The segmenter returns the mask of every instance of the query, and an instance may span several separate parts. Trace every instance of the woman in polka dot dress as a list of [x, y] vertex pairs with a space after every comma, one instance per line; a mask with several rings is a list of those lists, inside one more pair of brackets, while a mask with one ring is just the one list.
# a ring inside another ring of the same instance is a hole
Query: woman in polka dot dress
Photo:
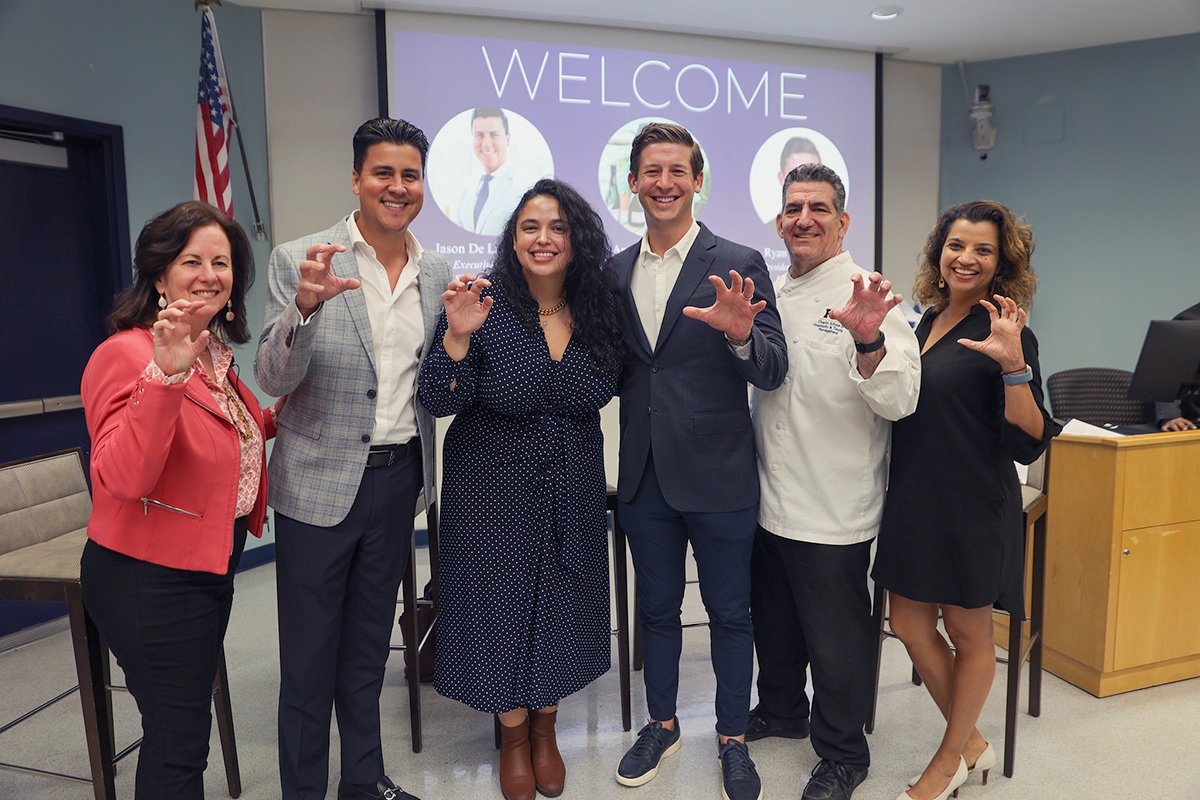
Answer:
[[434, 351], [424, 360], [419, 379], [420, 399], [435, 416], [456, 415], [445, 439], [440, 532], [441, 589], [435, 688], [441, 694], [500, 717], [503, 734], [500, 773], [502, 791], [507, 800], [532, 800], [535, 790], [553, 798], [562, 792], [566, 772], [554, 738], [557, 703], [610, 669], [610, 627], [605, 483], [599, 411], [614, 395], [623, 354], [623, 341], [604, 266], [611, 250], [599, 217], [569, 185], [545, 178], [527, 192], [504, 228], [495, 264], [486, 279], [467, 274], [449, 282]]

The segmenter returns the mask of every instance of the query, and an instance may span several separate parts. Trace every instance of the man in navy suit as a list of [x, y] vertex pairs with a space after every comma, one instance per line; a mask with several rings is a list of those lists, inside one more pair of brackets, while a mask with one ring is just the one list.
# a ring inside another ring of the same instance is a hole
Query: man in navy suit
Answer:
[[611, 259], [616, 296], [630, 350], [623, 377], [620, 412], [619, 510], [637, 573], [649, 721], [619, 765], [616, 780], [625, 786], [639, 786], [654, 778], [661, 758], [679, 750], [680, 734], [676, 712], [686, 549], [691, 542], [709, 621], [713, 669], [716, 677], [716, 716], [724, 795], [727, 800], [758, 800], [762, 786], [744, 743], [753, 665], [753, 635], [750, 614], [750, 559], [756, 524], [759, 489], [746, 382], [770, 391], [781, 384], [787, 372], [786, 348], [767, 270], [760, 253], [715, 236], [692, 218], [693, 197], [703, 186], [703, 155], [687, 130], [677, 125], [652, 123], [639, 132], [632, 143], [629, 182], [646, 212], [647, 230], [641, 242]]

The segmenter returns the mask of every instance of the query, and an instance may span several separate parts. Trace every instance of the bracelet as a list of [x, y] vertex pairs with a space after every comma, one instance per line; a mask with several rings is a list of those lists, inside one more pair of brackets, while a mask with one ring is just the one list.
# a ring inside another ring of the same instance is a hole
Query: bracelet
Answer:
[[1032, 367], [1027, 364], [1023, 371], [1015, 373], [1006, 373], [1002, 374], [1002, 379], [1005, 385], [1013, 386], [1031, 382], [1033, 378]]
[[752, 335], [744, 340], [737, 340], [733, 339], [727, 334], [725, 334], [726, 341], [735, 348], [747, 346], [752, 340]]
[[875, 352], [884, 346], [885, 336], [882, 330], [880, 330], [878, 338], [873, 342], [865, 344], [855, 341], [855, 348], [858, 353], [865, 354]]

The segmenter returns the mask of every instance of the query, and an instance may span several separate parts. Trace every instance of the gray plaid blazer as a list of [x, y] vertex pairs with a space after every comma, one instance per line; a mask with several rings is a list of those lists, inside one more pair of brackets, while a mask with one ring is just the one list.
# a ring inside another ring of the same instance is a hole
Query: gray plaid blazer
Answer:
[[[330, 243], [346, 245], [348, 251], [335, 255], [330, 265], [338, 276], [359, 278], [345, 218], [329, 230], [277, 246], [270, 257], [269, 288], [263, 327], [255, 359], [255, 377], [264, 391], [275, 396], [290, 395], [281, 415], [268, 470], [268, 503], [280, 513], [309, 524], [329, 528], [345, 519], [360, 485], [370, 444], [362, 439], [374, 429], [376, 402], [373, 391], [377, 384], [369, 321], [362, 290], [347, 291], [323, 305], [314, 323], [302, 326], [295, 300], [299, 279], [299, 264], [311, 244]], [[425, 334], [422, 355], [429, 352], [442, 305], [441, 296], [451, 276], [448, 262], [441, 256], [426, 250], [419, 261], [419, 287]], [[435, 456], [434, 420], [421, 404], [414, 387], [414, 400], [423, 456], [425, 497], [434, 498]]]

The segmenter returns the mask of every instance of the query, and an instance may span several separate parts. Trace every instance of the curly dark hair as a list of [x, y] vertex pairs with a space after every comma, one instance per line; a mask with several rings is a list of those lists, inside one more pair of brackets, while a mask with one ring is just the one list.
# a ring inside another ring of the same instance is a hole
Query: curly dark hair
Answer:
[[1002, 204], [986, 200], [979, 200], [952, 206], [943, 212], [927, 239], [918, 267], [913, 293], [915, 299], [940, 311], [948, 305], [949, 293], [945, 286], [939, 287], [941, 254], [951, 225], [960, 219], [975, 223], [992, 222], [998, 230], [999, 252], [998, 264], [990, 293], [1008, 297], [1027, 310], [1036, 292], [1037, 280], [1030, 265], [1034, 245], [1031, 227], [1014, 215]]
[[250, 342], [244, 298], [255, 277], [253, 251], [242, 227], [213, 206], [203, 201], [187, 201], [158, 214], [146, 223], [136, 241], [134, 257], [135, 283], [115, 297], [113, 310], [108, 319], [109, 331], [114, 332], [135, 328], [150, 328], [157, 319], [159, 294], [154, 285], [183, 250], [196, 230], [212, 225], [220, 227], [226, 235], [231, 247], [233, 282], [230, 298], [234, 315], [233, 321], [226, 321], [223, 311], [214, 315], [207, 327], [220, 339], [240, 344]]
[[612, 279], [606, 265], [611, 253], [611, 247], [600, 217], [575, 189], [561, 181], [543, 178], [524, 194], [506, 223], [500, 238], [496, 260], [487, 276], [509, 299], [523, 325], [528, 331], [540, 334], [536, 302], [530, 292], [514, 247], [519, 215], [529, 201], [542, 195], [557, 200], [568, 228], [572, 259], [567, 267], [564, 284], [564, 293], [573, 318], [572, 336], [588, 349], [597, 368], [605, 372], [619, 369], [625, 354], [625, 343], [612, 292]]

